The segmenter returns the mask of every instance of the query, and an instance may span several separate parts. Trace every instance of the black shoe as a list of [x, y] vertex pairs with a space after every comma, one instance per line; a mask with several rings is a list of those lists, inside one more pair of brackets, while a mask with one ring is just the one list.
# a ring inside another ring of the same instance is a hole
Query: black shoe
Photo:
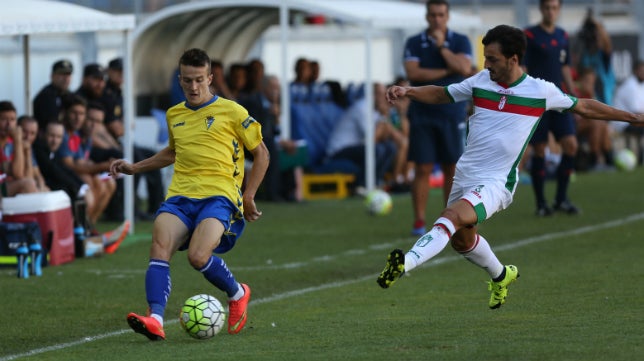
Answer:
[[549, 207], [545, 205], [541, 205], [543, 206], [539, 206], [536, 211], [535, 214], [537, 217], [547, 217], [552, 215], [553, 214], [553, 210]]
[[555, 203], [553, 206], [554, 211], [561, 212], [571, 215], [576, 215], [581, 213], [581, 210], [573, 204], [568, 200], [559, 203]]

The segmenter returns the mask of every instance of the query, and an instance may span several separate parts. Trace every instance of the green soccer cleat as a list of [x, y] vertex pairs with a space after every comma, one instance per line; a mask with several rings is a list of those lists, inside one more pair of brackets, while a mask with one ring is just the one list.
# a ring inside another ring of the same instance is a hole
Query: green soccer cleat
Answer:
[[505, 277], [501, 281], [495, 282], [492, 280], [488, 282], [488, 290], [491, 291], [491, 294], [489, 302], [489, 306], [491, 309], [495, 309], [499, 308], [503, 303], [504, 305], [508, 290], [507, 289], [508, 285], [516, 280], [519, 276], [518, 270], [516, 266], [512, 265], [506, 265], [505, 268]]
[[405, 270], [405, 256], [402, 250], [398, 249], [394, 249], [387, 257], [386, 265], [384, 269], [378, 277], [377, 282], [382, 288], [388, 288], [399, 278], [404, 274]]

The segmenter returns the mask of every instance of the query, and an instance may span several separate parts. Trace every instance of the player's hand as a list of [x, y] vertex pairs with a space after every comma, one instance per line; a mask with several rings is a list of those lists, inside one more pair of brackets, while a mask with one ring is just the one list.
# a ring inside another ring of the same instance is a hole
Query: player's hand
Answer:
[[387, 101], [391, 104], [395, 104], [398, 99], [406, 96], [407, 90], [408, 89], [403, 87], [397, 86], [392, 86], [387, 89], [386, 96]]
[[109, 167], [109, 175], [114, 178], [118, 177], [120, 173], [130, 175], [132, 175], [134, 171], [133, 168], [132, 164], [123, 159], [119, 159], [112, 162], [111, 163]]
[[255, 203], [253, 199], [251, 199], [243, 198], [244, 216], [245, 220], [249, 222], [252, 222], [258, 220], [262, 214], [262, 212], [258, 210]]

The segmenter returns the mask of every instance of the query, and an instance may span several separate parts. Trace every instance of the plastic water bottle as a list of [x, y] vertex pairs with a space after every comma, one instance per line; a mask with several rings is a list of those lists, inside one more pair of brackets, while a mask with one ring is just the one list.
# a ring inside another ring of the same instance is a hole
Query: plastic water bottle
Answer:
[[29, 250], [26, 243], [22, 243], [16, 250], [17, 262], [17, 274], [18, 278], [29, 278], [29, 263], [28, 265]]
[[41, 264], [42, 260], [42, 246], [37, 241], [29, 245], [30, 270], [30, 275], [41, 276], [42, 274]]

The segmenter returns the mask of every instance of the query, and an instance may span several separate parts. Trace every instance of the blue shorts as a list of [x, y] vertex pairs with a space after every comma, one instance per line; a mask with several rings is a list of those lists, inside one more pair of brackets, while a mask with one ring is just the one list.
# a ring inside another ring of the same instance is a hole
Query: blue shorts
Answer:
[[173, 196], [163, 202], [156, 213], [158, 215], [163, 212], [169, 213], [175, 215], [185, 224], [188, 229], [189, 235], [188, 239], [178, 250], [184, 250], [188, 248], [192, 234], [199, 223], [205, 219], [210, 218], [214, 218], [220, 221], [224, 226], [225, 230], [220, 242], [219, 246], [215, 248], [214, 253], [224, 253], [233, 248], [237, 240], [241, 235], [245, 227], [245, 221], [239, 209], [228, 199], [222, 196], [218, 196], [201, 199], [193, 199], [181, 196]]
[[546, 111], [542, 116], [537, 127], [530, 140], [530, 144], [540, 144], [547, 143], [548, 139], [548, 133], [552, 132], [556, 140], [563, 138], [563, 137], [576, 134], [575, 121], [573, 115], [567, 112], [562, 113], [557, 111]]
[[448, 119], [440, 119], [442, 120], [410, 122], [409, 141], [408, 160], [420, 164], [455, 164], [458, 160], [463, 152], [464, 146], [464, 122], [459, 122]]

